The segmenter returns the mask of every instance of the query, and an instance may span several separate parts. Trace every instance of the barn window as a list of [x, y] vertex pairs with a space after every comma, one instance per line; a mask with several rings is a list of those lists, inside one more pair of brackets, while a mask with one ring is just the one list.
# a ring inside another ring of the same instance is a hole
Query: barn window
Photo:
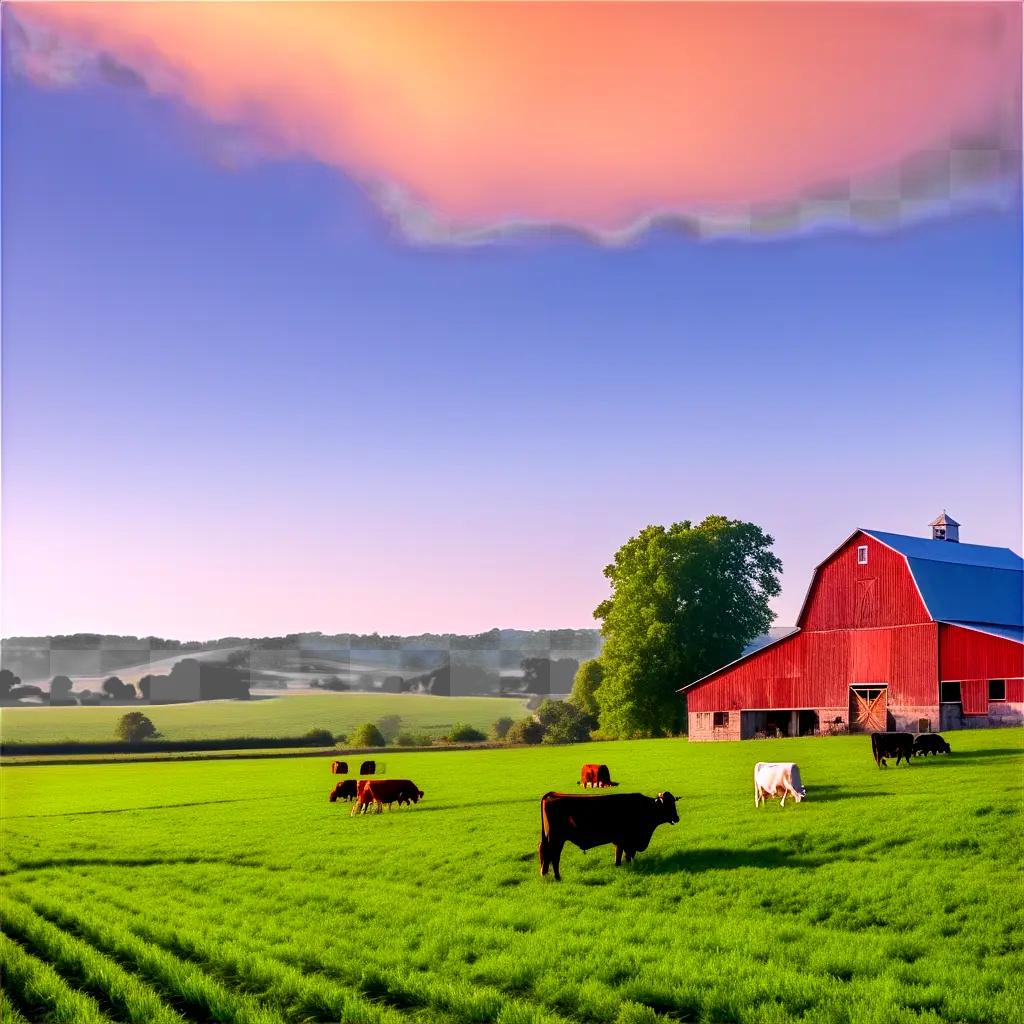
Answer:
[[714, 712], [714, 727], [719, 728], [728, 727], [729, 723], [729, 712]]
[[961, 683], [957, 681], [952, 682], [944, 681], [940, 683], [940, 703], [961, 703], [962, 699], [961, 694]]
[[988, 680], [988, 701], [1005, 701], [1005, 680], [1001, 679]]
[[868, 548], [865, 544], [857, 547], [857, 560], [859, 565], [864, 565], [868, 564]]

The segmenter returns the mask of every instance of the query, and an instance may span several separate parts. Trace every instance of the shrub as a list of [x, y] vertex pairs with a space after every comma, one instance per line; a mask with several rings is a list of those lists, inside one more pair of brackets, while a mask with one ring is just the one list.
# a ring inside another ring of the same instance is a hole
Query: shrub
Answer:
[[542, 741], [545, 729], [541, 723], [532, 718], [525, 718], [513, 723], [506, 733], [506, 741], [513, 744], [536, 744]]
[[514, 720], [509, 717], [501, 717], [491, 726], [490, 735], [492, 739], [498, 741], [505, 740], [510, 727], [514, 724]]
[[395, 740], [396, 745], [403, 747], [411, 747], [428, 746], [432, 745], [432, 738], [427, 734], [423, 734], [408, 732], [400, 732]]
[[333, 746], [335, 741], [333, 735], [330, 730], [314, 728], [305, 733], [302, 738], [311, 745], [322, 746]]
[[150, 718], [144, 714], [136, 711], [127, 713], [120, 718], [115, 728], [115, 734], [117, 738], [125, 742], [138, 742], [157, 737], [159, 733]]
[[378, 727], [372, 723], [366, 723], [356, 728], [349, 738], [348, 743], [354, 747], [386, 747], [386, 740]]
[[456, 723], [452, 727], [447, 737], [451, 743], [471, 743], [482, 742], [486, 740], [486, 735], [479, 730], [466, 723]]
[[568, 743], [583, 742], [589, 739], [591, 730], [597, 723], [572, 703], [548, 699], [542, 702], [537, 711], [537, 718], [545, 729], [543, 743]]

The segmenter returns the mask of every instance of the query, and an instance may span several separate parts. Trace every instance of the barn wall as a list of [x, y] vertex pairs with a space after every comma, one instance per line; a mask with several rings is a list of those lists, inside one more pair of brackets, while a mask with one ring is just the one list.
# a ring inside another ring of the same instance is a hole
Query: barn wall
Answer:
[[691, 710], [688, 713], [688, 738], [692, 741], [731, 741], [741, 739], [741, 717], [739, 712], [730, 712], [728, 724], [721, 726], [714, 726], [714, 714], [710, 712], [695, 712]]
[[939, 636], [939, 662], [940, 678], [944, 680], [985, 679], [1007, 679], [1024, 677], [1024, 646], [1007, 639], [960, 627], [941, 625]]
[[694, 712], [752, 709], [818, 708], [849, 707], [849, 686], [861, 683], [887, 683], [889, 709], [905, 707], [910, 717], [926, 717], [916, 712], [923, 708], [937, 717], [938, 687], [936, 664], [937, 631], [934, 622], [897, 629], [839, 630], [818, 633], [800, 632], [760, 651], [688, 692], [688, 710]]
[[[884, 626], [928, 623], [930, 619], [903, 556], [865, 534], [857, 534], [816, 570], [808, 598], [799, 625], [808, 630], [875, 628]], [[857, 561], [857, 547], [868, 546], [868, 563], [860, 566]]]

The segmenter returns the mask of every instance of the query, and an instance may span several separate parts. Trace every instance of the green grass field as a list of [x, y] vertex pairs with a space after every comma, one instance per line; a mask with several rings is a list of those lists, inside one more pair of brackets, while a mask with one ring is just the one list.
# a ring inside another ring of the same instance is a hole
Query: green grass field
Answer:
[[[1022, 732], [949, 733], [954, 755], [879, 771], [864, 737], [702, 745], [670, 740], [473, 752], [385, 754], [389, 776], [413, 778], [427, 794], [418, 807], [350, 819], [347, 805], [329, 805], [329, 759], [13, 768], [3, 772], [3, 1020], [43, 1022], [308, 1022], [460, 1024], [655, 1024], [659, 1021], [830, 1022], [1018, 1022], [1024, 1002], [1024, 939], [1020, 877]], [[609, 846], [584, 854], [567, 846], [561, 885], [537, 876], [538, 798], [547, 789], [572, 790], [583, 760], [607, 761], [626, 792], [669, 789], [680, 798], [680, 824], [661, 827], [636, 862], [616, 870]], [[757, 759], [798, 761], [809, 798], [799, 805], [753, 807], [752, 764]]]
[[[152, 720], [165, 739], [172, 740], [298, 736], [314, 728], [327, 728], [335, 734], [348, 733], [363, 722], [374, 722], [387, 715], [400, 715], [402, 729], [441, 736], [455, 722], [466, 722], [485, 731], [501, 716], [520, 718], [525, 714], [525, 701], [517, 698], [451, 697], [410, 694], [341, 693], [293, 696], [245, 701], [214, 701], [168, 706], [139, 706]], [[130, 708], [120, 707], [71, 707], [5, 708], [0, 711], [0, 728], [5, 742], [113, 741], [115, 723]]]

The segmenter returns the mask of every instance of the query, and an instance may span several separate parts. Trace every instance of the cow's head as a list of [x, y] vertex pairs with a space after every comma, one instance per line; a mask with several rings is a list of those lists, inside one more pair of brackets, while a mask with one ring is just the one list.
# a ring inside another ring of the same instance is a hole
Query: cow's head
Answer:
[[671, 793], [666, 791], [657, 795], [656, 802], [662, 810], [666, 822], [674, 824], [678, 823], [679, 819], [676, 806], [676, 799]]
[[797, 803], [801, 802], [803, 799], [807, 798], [807, 792], [805, 787], [802, 786], [794, 790], [795, 799]]

